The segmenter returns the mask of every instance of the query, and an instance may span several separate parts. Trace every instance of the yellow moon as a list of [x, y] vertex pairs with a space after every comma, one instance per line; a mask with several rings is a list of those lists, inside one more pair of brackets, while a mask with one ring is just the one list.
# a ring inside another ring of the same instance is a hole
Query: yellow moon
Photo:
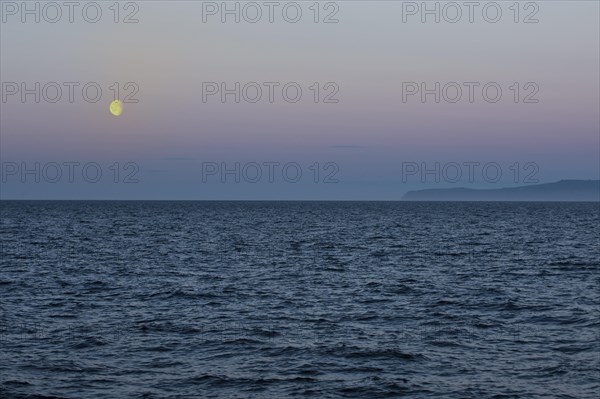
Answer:
[[115, 101], [111, 102], [109, 109], [112, 115], [116, 116], [120, 116], [123, 112], [123, 102], [119, 100], [113, 100]]

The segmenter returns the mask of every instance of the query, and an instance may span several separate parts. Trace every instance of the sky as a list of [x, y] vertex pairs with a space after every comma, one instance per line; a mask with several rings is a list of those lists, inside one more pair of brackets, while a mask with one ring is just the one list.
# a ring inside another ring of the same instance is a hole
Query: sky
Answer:
[[[151, 1], [46, 2], [0, 1], [0, 79], [2, 83], [0, 122], [1, 199], [175, 199], [198, 200], [399, 200], [407, 190], [452, 187], [497, 188], [573, 179], [600, 179], [600, 50], [599, 3], [595, 1], [476, 2], [470, 8], [463, 2], [343, 1], [253, 2]], [[124, 102], [122, 116], [112, 116], [108, 106], [116, 97]]]

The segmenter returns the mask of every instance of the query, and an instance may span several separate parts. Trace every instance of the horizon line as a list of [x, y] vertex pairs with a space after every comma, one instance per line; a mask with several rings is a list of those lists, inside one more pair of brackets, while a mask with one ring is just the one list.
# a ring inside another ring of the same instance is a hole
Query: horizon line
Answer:
[[414, 203], [442, 202], [465, 203], [496, 203], [500, 202], [505, 203], [599, 203], [600, 200], [427, 200], [379, 199], [354, 199], [350, 200], [344, 199], [42, 199], [21, 199], [17, 198], [5, 199], [0, 198], [0, 202], [23, 202], [27, 201], [32, 202], [66, 202], [70, 201], [85, 202], [391, 202]]

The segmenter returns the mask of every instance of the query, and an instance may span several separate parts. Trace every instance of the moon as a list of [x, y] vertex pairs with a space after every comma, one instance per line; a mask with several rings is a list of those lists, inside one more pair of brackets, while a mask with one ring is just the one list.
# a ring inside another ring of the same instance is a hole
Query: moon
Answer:
[[112, 115], [116, 116], [120, 116], [123, 112], [123, 102], [119, 100], [115, 100], [111, 102], [109, 109]]

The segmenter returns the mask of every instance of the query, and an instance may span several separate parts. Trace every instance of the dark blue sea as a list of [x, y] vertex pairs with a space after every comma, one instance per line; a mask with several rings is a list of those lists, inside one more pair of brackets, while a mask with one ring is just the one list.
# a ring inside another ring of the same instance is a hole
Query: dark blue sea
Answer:
[[1, 202], [0, 308], [0, 398], [392, 398], [597, 398], [600, 391], [600, 207], [595, 203], [247, 202]]

